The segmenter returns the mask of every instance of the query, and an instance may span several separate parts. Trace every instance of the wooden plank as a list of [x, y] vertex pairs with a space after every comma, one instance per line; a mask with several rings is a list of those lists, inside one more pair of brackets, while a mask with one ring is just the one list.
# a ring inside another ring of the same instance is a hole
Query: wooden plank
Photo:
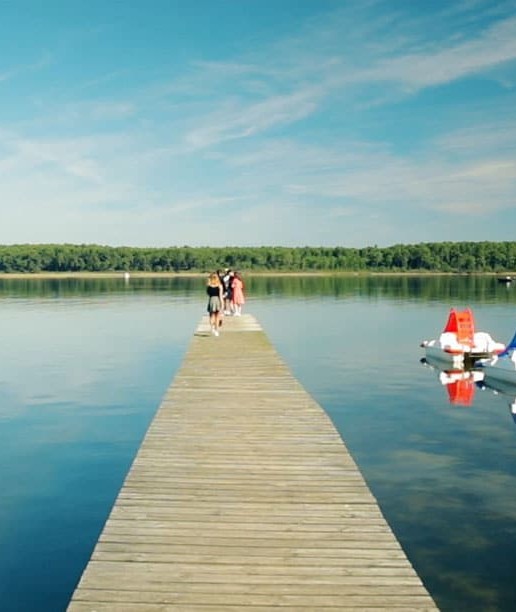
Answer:
[[180, 369], [167, 392], [141, 446], [67, 610], [71, 612], [186, 610], [192, 612], [245, 609], [268, 610], [437, 610], [435, 604], [406, 557], [330, 419], [293, 376], [253, 317], [226, 318], [220, 337], [211, 336], [206, 318], [201, 321]]

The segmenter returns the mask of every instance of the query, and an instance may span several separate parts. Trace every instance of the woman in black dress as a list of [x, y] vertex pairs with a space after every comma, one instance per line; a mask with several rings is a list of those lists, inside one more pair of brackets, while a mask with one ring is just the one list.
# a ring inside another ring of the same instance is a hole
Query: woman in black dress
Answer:
[[211, 273], [209, 279], [208, 278], [207, 289], [208, 300], [207, 309], [209, 316], [211, 328], [211, 333], [217, 337], [219, 334], [219, 328], [221, 321], [221, 315], [223, 307], [223, 286], [217, 273]]

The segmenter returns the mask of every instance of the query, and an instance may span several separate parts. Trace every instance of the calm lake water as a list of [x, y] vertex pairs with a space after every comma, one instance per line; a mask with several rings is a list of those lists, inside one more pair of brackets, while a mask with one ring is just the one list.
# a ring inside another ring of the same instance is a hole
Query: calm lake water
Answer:
[[[473, 307], [478, 329], [490, 332], [497, 340], [508, 341], [516, 329], [516, 288], [498, 283], [495, 278], [449, 277], [418, 278], [400, 277], [248, 278], [246, 311], [255, 315], [294, 373], [331, 416], [410, 559], [442, 610], [512, 610], [516, 609], [516, 427], [508, 405], [514, 397], [474, 388], [470, 406], [451, 403], [452, 389], [440, 383], [439, 373], [421, 364], [420, 340], [436, 337], [444, 325], [450, 307]], [[3, 612], [64, 611], [149, 423], [184, 354], [205, 305], [203, 279], [87, 280], [0, 280], [0, 608]]]

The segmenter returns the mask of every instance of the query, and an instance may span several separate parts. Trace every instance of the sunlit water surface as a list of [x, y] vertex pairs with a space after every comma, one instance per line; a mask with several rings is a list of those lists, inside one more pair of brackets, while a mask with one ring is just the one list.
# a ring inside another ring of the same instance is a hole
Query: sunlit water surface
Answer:
[[[512, 397], [474, 388], [470, 405], [451, 404], [449, 389], [440, 383], [437, 372], [421, 364], [420, 340], [438, 336], [451, 306], [474, 308], [478, 329], [489, 331], [495, 338], [506, 342], [516, 330], [516, 288], [499, 283], [493, 278], [453, 277], [414, 278], [406, 277], [313, 277], [305, 278], [248, 278], [246, 311], [255, 315], [294, 373], [331, 416], [410, 559], [442, 610], [515, 610], [516, 594], [516, 429], [509, 407]], [[54, 612], [65, 609], [140, 443], [164, 393], [184, 355], [196, 325], [204, 311], [203, 279], [167, 279], [24, 281], [0, 279], [0, 609], [4, 612]]]

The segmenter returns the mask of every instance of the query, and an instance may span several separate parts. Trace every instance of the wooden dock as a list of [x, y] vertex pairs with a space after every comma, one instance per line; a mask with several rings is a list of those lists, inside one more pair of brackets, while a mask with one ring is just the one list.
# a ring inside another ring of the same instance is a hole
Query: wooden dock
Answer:
[[328, 610], [437, 610], [435, 605], [397, 541], [330, 419], [290, 372], [252, 316], [226, 318], [220, 337], [212, 337], [206, 320], [201, 321], [183, 363], [166, 394], [137, 455], [68, 608], [70, 612], [131, 612], [177, 610], [193, 612], [228, 612], [239, 610], [323, 611]]

